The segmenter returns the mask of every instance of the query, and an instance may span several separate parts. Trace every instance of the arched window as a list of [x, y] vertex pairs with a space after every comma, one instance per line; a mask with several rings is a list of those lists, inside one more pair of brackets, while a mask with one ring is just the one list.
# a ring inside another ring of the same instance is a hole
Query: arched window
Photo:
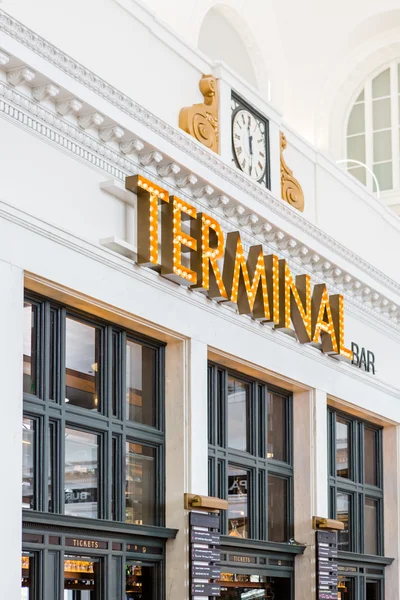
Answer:
[[249, 83], [253, 86], [257, 88], [257, 80], [253, 66], [246, 46], [241, 36], [225, 14], [223, 14], [221, 6], [220, 8], [211, 8], [207, 13], [202, 23], [199, 35], [198, 44], [199, 49], [212, 59], [223, 61]]
[[367, 79], [352, 106], [348, 117], [346, 135], [348, 171], [364, 184], [371, 191], [376, 191], [376, 185], [372, 172], [376, 177], [381, 192], [400, 189], [399, 119], [400, 107], [400, 61], [392, 63], [379, 73]]

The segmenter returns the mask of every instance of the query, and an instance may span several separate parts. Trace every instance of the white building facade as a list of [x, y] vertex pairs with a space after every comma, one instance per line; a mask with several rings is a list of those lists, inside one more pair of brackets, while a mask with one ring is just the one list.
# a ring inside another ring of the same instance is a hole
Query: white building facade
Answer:
[[[342, 29], [330, 18], [342, 37], [332, 49], [331, 30], [322, 41], [318, 14], [313, 17], [322, 62], [306, 67], [311, 32], [295, 57], [294, 23], [287, 24], [290, 44], [283, 34], [284, 17], [264, 2], [258, 20], [237, 1], [220, 8], [209, 1], [172, 6], [128, 0], [108, 0], [76, 4], [60, 15], [53, 5], [3, 2], [0, 13], [0, 199], [1, 340], [2, 418], [0, 422], [1, 523], [0, 596], [11, 600], [179, 600], [216, 595], [193, 585], [217, 585], [224, 600], [338, 598], [342, 600], [393, 600], [400, 597], [400, 416], [397, 354], [400, 350], [400, 292], [398, 192], [399, 184], [399, 49], [395, 34], [400, 18], [394, 6], [377, 15], [367, 6], [364, 20], [353, 15]], [[229, 507], [221, 513], [219, 559], [209, 561], [214, 574], [195, 577], [185, 493], [226, 499]], [[341, 523], [331, 572], [321, 575], [314, 516]], [[328, 66], [337, 57], [328, 77], [322, 77], [322, 63]], [[263, 37], [261, 21], [269, 23], [271, 35]], [[367, 35], [370, 22], [376, 23], [374, 35]], [[346, 40], [356, 30], [352, 48]]]

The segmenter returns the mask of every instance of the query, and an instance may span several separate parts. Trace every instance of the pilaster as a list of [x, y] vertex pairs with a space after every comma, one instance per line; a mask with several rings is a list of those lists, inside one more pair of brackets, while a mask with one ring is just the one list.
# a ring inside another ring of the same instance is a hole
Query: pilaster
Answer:
[[0, 479], [4, 484], [3, 491], [0, 495], [0, 515], [2, 515], [2, 543], [0, 547], [0, 568], [1, 596], [5, 598], [19, 598], [21, 594], [21, 575], [22, 499], [21, 495], [22, 485], [22, 376], [23, 354], [23, 270], [0, 260], [0, 278], [2, 285], [2, 292], [0, 296], [0, 375], [1, 385], [0, 406], [3, 417], [0, 422]]

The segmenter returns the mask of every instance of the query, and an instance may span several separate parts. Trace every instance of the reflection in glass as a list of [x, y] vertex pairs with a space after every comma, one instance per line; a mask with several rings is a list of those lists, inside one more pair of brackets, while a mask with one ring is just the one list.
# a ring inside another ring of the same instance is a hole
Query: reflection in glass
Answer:
[[21, 557], [21, 600], [29, 600], [33, 598], [32, 582], [33, 572], [33, 556], [26, 553], [23, 553]]
[[[291, 591], [292, 587], [290, 579], [285, 577], [273, 577], [251, 573], [235, 573], [221, 572], [218, 582], [221, 586], [221, 592], [220, 596], [221, 600], [255, 600], [259, 599], [272, 600], [287, 600], [292, 597]], [[284, 565], [287, 561], [281, 561]]]
[[249, 447], [249, 388], [248, 384], [242, 382], [230, 376], [228, 379], [228, 446], [243, 451], [248, 451]]
[[100, 347], [100, 330], [94, 327], [70, 318], [66, 318], [66, 378], [65, 401], [73, 405], [92, 410], [99, 410], [99, 369]]
[[34, 509], [35, 473], [34, 459], [35, 453], [35, 424], [33, 420], [25, 417], [23, 418], [22, 433], [22, 446], [23, 468], [22, 495], [22, 508], [27, 509]]
[[340, 576], [339, 575], [338, 582], [338, 600], [355, 600], [355, 592], [354, 579], [350, 579]]
[[56, 426], [56, 422], [50, 422], [49, 426], [48, 435], [49, 458], [48, 467], [48, 508], [49, 512], [53, 511], [54, 488], [53, 483], [55, 480], [55, 457], [57, 453]]
[[130, 562], [126, 564], [126, 582], [125, 586], [126, 600], [144, 600], [153, 598], [153, 589], [154, 571], [153, 567], [145, 566], [141, 562]]
[[287, 461], [286, 450], [286, 399], [278, 394], [270, 394], [269, 392], [267, 400], [267, 458], [282, 461]]
[[364, 429], [364, 471], [365, 483], [371, 485], [378, 486], [377, 477], [377, 432], [366, 427]]
[[364, 554], [378, 555], [377, 539], [378, 521], [378, 502], [370, 498], [365, 498], [364, 511]]
[[381, 592], [380, 594], [381, 587], [381, 583], [378, 581], [367, 581], [366, 584], [366, 597], [365, 595], [366, 600], [380, 600], [381, 598]]
[[70, 555], [66, 555], [64, 561], [64, 600], [98, 600], [99, 596], [99, 562], [93, 558]]
[[65, 433], [65, 514], [82, 517], [93, 518], [98, 518], [98, 512], [98, 436], [87, 432], [66, 428]]
[[151, 426], [155, 426], [155, 359], [156, 355], [155, 350], [138, 344], [128, 340], [126, 347], [126, 399], [127, 419], [133, 421]]
[[336, 418], [336, 473], [338, 477], [350, 478], [350, 423], [338, 416]]
[[36, 342], [37, 320], [37, 308], [28, 302], [24, 302], [24, 308], [23, 347], [23, 393], [36, 394], [36, 373], [37, 361]]
[[234, 537], [249, 538], [249, 498], [249, 486], [250, 480], [248, 471], [232, 466], [228, 466], [228, 527], [229, 535]]
[[126, 498], [126, 522], [140, 525], [144, 524], [151, 525], [155, 523], [155, 449], [147, 446], [130, 442], [126, 442], [126, 486], [125, 490]]
[[350, 537], [351, 527], [351, 496], [348, 494], [340, 492], [337, 492], [336, 498], [337, 514], [336, 519], [344, 523], [344, 530], [338, 532], [338, 549], [345, 551], [350, 551], [351, 549]]
[[287, 529], [287, 505], [288, 483], [286, 479], [272, 475], [268, 475], [268, 540], [278, 542], [285, 542], [288, 540]]

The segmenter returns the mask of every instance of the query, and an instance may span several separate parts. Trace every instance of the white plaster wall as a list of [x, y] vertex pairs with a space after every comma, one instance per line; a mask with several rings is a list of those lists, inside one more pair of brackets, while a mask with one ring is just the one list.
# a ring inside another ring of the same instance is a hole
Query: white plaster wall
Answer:
[[124, 236], [125, 228], [125, 204], [111, 195], [101, 191], [98, 184], [107, 177], [59, 151], [49, 144], [44, 144], [31, 134], [2, 119], [0, 125], [2, 142], [0, 146], [0, 164], [2, 165], [1, 194], [12, 205], [62, 229], [97, 243], [99, 239], [111, 235]]

